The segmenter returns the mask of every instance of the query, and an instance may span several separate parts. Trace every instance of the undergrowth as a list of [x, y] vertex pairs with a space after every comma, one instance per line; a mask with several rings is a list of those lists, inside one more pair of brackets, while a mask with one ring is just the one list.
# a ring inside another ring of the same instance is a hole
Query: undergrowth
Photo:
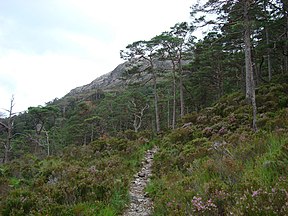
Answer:
[[76, 146], [65, 149], [62, 155], [58, 157], [49, 157], [43, 160], [38, 159], [32, 155], [27, 155], [20, 160], [16, 160], [0, 168], [0, 215], [6, 216], [17, 215], [84, 215], [95, 215], [110, 216], [119, 215], [123, 210], [129, 201], [128, 192], [129, 183], [134, 174], [139, 167], [142, 158], [146, 149], [150, 148], [150, 144], [141, 141], [124, 139], [111, 138], [104, 140], [97, 140], [85, 146]]
[[251, 130], [252, 110], [241, 93], [236, 93], [222, 98], [212, 107], [207, 108], [197, 113], [196, 112], [186, 115], [183, 119], [182, 124], [190, 125], [183, 128], [181, 127], [164, 136], [160, 144], [159, 153], [155, 156], [154, 167], [154, 176], [146, 190], [153, 199], [154, 203], [154, 215], [260, 215], [288, 215], [288, 135], [288, 85], [273, 84], [264, 86], [257, 90], [258, 117], [258, 133]]
[[[258, 132], [251, 131], [252, 109], [242, 93], [236, 93], [223, 97], [211, 107], [186, 115], [179, 124], [179, 128], [165, 134], [157, 142], [160, 151], [155, 155], [153, 168], [154, 174], [146, 189], [154, 204], [154, 216], [183, 215], [288, 215], [288, 109], [288, 87], [286, 83], [263, 86], [257, 90], [257, 98], [258, 112], [257, 116]], [[42, 160], [33, 155], [27, 155], [0, 167], [0, 215], [6, 216], [19, 215], [93, 215], [108, 216], [120, 215], [129, 201], [128, 192], [129, 185], [134, 173], [138, 170], [145, 151], [155, 143], [142, 139], [132, 131], [127, 131], [116, 138], [99, 139], [85, 146], [68, 146], [60, 156], [48, 157]]]

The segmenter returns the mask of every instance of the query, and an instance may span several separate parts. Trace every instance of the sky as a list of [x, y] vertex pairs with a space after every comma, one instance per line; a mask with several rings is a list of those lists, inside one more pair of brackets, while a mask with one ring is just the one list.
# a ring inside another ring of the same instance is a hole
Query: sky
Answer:
[[143, 1], [135, 0], [49, 0], [0, 0], [0, 113], [6, 112], [2, 109], [9, 109], [12, 95], [14, 95], [14, 112], [21, 112], [27, 110], [29, 106], [45, 105], [45, 103], [64, 96], [72, 89], [89, 83], [98, 77], [113, 70], [118, 64], [122, 63], [119, 52], [129, 44], [139, 40], [148, 40], [164, 31], [168, 31], [176, 23], [190, 20], [190, 8], [195, 0], [179, 0], [175, 1], [159, 0], [147, 0]]

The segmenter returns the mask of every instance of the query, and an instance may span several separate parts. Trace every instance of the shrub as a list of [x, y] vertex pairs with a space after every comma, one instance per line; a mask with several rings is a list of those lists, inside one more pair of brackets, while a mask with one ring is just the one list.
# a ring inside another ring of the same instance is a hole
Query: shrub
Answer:
[[27, 215], [34, 209], [36, 205], [37, 199], [34, 194], [30, 191], [26, 189], [17, 189], [12, 191], [9, 197], [5, 200], [5, 204], [3, 208], [2, 209], [2, 214], [3, 216], [14, 215]]

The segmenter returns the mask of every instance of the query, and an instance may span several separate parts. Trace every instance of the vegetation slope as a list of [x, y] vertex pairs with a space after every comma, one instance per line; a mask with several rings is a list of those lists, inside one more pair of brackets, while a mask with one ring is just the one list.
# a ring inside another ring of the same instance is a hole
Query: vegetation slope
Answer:
[[259, 108], [258, 119], [258, 132], [251, 130], [251, 105], [245, 100], [245, 96], [240, 91], [223, 97], [211, 106], [200, 111], [191, 113], [184, 116], [177, 129], [166, 132], [148, 143], [152, 138], [151, 134], [146, 131], [136, 133], [131, 130], [118, 134], [118, 138], [102, 137], [84, 146], [70, 145], [64, 148], [60, 154], [42, 158], [29, 153], [24, 156], [0, 167], [0, 187], [1, 199], [0, 203], [1, 215], [116, 215], [121, 213], [129, 201], [128, 192], [129, 183], [139, 166], [145, 150], [149, 148], [156, 143], [160, 149], [154, 160], [154, 176], [147, 188], [148, 195], [153, 198], [155, 207], [154, 215], [268, 215], [286, 215], [288, 210], [287, 206], [288, 142], [288, 84], [282, 79], [268, 85], [264, 85], [257, 89], [257, 100]]
[[288, 112], [287, 103], [288, 87], [287, 83], [276, 83], [269, 85], [264, 85], [257, 89], [257, 100], [259, 108], [259, 117], [258, 124], [259, 130], [255, 133], [251, 128], [251, 107], [245, 100], [245, 96], [239, 92], [223, 97], [212, 106], [204, 109], [200, 112], [187, 115], [183, 118], [184, 127], [179, 128], [167, 134], [159, 141], [160, 151], [155, 160], [154, 177], [147, 190], [154, 200], [155, 208], [154, 215], [288, 215], [287, 190], [288, 181], [287, 177], [288, 171]]
[[[128, 61], [122, 77], [114, 77], [119, 85], [115, 85], [112, 89], [100, 88], [96, 81], [87, 86], [75, 90], [78, 94], [70, 94], [63, 98], [49, 102], [44, 106], [32, 107], [16, 116], [13, 112], [14, 99], [11, 100], [11, 107], [7, 108], [8, 116], [0, 118], [0, 214], [5, 215], [120, 215], [128, 201], [129, 182], [138, 168], [145, 149], [157, 144], [161, 151], [155, 156], [154, 177], [147, 188], [148, 194], [153, 198], [155, 206], [154, 215], [287, 215], [287, 184], [288, 78], [288, 12], [287, 0], [267, 1], [212, 1], [200, 2], [191, 8], [192, 23], [183, 22], [175, 24], [169, 31], [165, 31], [149, 40], [141, 40], [130, 44], [120, 52], [122, 58]], [[211, 23], [214, 27], [201, 39], [197, 40], [193, 35], [195, 28]], [[202, 15], [209, 15], [211, 12], [218, 16], [216, 20], [206, 20]], [[169, 62], [170, 68], [159, 68], [155, 62]]]
[[133, 175], [140, 166], [140, 162], [146, 149], [151, 147], [143, 141], [113, 138], [104, 140], [104, 139], [95, 141], [86, 146], [71, 146], [63, 150], [62, 154], [58, 156], [52, 156], [41, 160], [33, 155], [28, 154], [21, 158], [14, 160], [8, 164], [0, 167], [0, 214], [4, 216], [9, 215], [98, 215], [117, 215], [122, 212], [129, 200], [128, 196], [128, 192], [129, 183]]

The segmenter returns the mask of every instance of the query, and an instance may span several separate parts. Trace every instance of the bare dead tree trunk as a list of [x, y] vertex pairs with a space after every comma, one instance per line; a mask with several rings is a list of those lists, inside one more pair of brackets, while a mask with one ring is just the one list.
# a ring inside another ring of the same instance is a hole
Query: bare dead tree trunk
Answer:
[[7, 123], [0, 122], [1, 125], [5, 127], [7, 131], [7, 135], [6, 140], [4, 144], [4, 158], [3, 162], [6, 163], [10, 162], [9, 161], [9, 154], [12, 150], [12, 146], [11, 143], [13, 135], [12, 134], [13, 126], [14, 122], [13, 115], [14, 117], [15, 113], [13, 113], [13, 108], [15, 104], [14, 103], [14, 97], [13, 95], [10, 101], [10, 108], [6, 110], [9, 114], [7, 119]]
[[47, 156], [50, 156], [50, 143], [48, 131], [47, 131], [43, 129], [44, 134], [45, 132], [46, 140], [47, 152]]
[[134, 107], [135, 111], [133, 114], [134, 115], [134, 119], [133, 123], [134, 131], [137, 132], [140, 128], [142, 124], [144, 113], [144, 111], [150, 107], [149, 104], [147, 104], [138, 111], [136, 110], [138, 109], [136, 103], [132, 100], [130, 101]]

